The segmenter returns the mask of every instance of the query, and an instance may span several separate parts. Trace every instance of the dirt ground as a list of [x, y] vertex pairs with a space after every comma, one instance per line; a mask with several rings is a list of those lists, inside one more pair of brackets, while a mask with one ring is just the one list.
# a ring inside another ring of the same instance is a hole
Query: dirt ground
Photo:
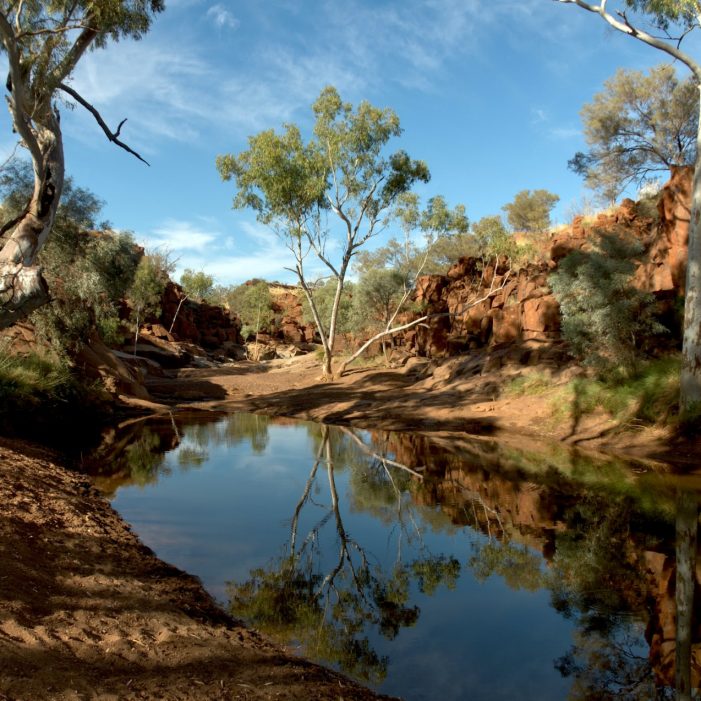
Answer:
[[369, 699], [381, 698], [332, 672], [287, 653], [224, 615], [194, 578], [156, 559], [84, 477], [58, 466], [52, 455], [37, 448], [0, 439], [0, 617], [0, 701], [51, 701], [156, 699], [173, 700], [310, 700]]
[[[161, 699], [186, 700], [204, 699], [359, 700], [381, 698], [332, 672], [294, 656], [226, 616], [194, 578], [158, 560], [137, 538], [83, 475], [66, 470], [57, 456], [28, 444], [0, 439], [0, 670], [0, 701]], [[644, 457], [698, 460], [698, 444], [677, 444], [661, 430], [622, 430], [602, 414], [576, 423], [551, 420], [553, 393], [568, 378], [571, 368], [552, 374], [553, 392], [520, 397], [505, 396], [502, 389], [515, 370], [483, 374], [474, 360], [456, 358], [437, 366], [418, 360], [401, 369], [360, 369], [335, 382], [322, 381], [313, 356], [260, 364], [244, 362], [208, 369], [183, 369], [149, 383], [154, 403], [124, 398], [125, 411], [145, 413], [195, 407], [204, 410], [254, 411], [376, 428], [427, 431], [457, 431], [494, 435], [518, 441], [520, 436], [560, 441]]]
[[[455, 431], [497, 436], [512, 442], [522, 436], [560, 442], [586, 449], [655, 460], [698, 463], [701, 447], [699, 440], [680, 440], [666, 430], [614, 422], [605, 412], [584, 416], [577, 420], [553, 418], [553, 403], [558, 402], [558, 393], [579, 369], [572, 367], [559, 369], [510, 367], [483, 374], [483, 358], [458, 357], [436, 364], [416, 358], [404, 368], [392, 369], [381, 368], [352, 370], [342, 378], [326, 382], [320, 375], [319, 362], [310, 355], [296, 358], [259, 363], [242, 362], [210, 369], [184, 369], [148, 384], [156, 400], [180, 407], [266, 413], [369, 428], [408, 431]], [[530, 372], [549, 373], [552, 387], [539, 393], [515, 396], [503, 391], [509, 380]]]

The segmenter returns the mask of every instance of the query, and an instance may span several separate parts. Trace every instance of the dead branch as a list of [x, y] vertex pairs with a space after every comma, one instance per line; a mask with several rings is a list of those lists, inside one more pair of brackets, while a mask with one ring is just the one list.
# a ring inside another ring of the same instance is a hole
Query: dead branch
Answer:
[[381, 332], [375, 335], [363, 344], [352, 356], [342, 363], [338, 371], [337, 376], [342, 376], [348, 366], [364, 353], [373, 343], [386, 337], [391, 336], [414, 327], [418, 325], [437, 318], [449, 317], [454, 318], [464, 313], [471, 308], [491, 298], [503, 289], [506, 285], [510, 277], [511, 269], [509, 269], [503, 277], [498, 287], [494, 287], [496, 276], [496, 265], [490, 285], [489, 291], [481, 297], [470, 301], [462, 305], [453, 312], [442, 312], [430, 314], [426, 314], [412, 321], [397, 327], [387, 328]]
[[60, 89], [67, 93], [92, 114], [99, 125], [109, 140], [128, 152], [147, 165], [150, 166], [149, 162], [145, 160], [142, 156], [118, 138], [122, 127], [127, 120], [126, 118], [121, 121], [118, 126], [116, 132], [111, 131], [96, 108], [92, 105], [76, 91], [72, 88], [64, 83], [59, 84]]

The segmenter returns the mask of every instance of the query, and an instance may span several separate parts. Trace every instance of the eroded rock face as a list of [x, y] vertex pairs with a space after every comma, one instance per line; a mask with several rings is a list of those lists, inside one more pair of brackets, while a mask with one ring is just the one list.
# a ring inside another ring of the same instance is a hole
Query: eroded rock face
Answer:
[[500, 266], [498, 270], [489, 267], [482, 271], [476, 258], [463, 258], [456, 262], [445, 275], [424, 276], [418, 279], [415, 299], [425, 314], [441, 315], [428, 320], [427, 324], [403, 336], [404, 351], [428, 357], [444, 357], [483, 347], [491, 348], [511, 344], [562, 344], [559, 306], [548, 284], [548, 276], [565, 256], [577, 250], [588, 250], [598, 232], [624, 233], [640, 241], [645, 251], [634, 278], [635, 285], [665, 301], [683, 293], [687, 253], [692, 171], [690, 167], [676, 167], [660, 194], [657, 221], [645, 213], [639, 203], [626, 199], [614, 210], [592, 218], [576, 217], [569, 228], [551, 235], [549, 248], [541, 264], [531, 264], [515, 273]]
[[[152, 324], [147, 331], [157, 338], [190, 342], [211, 349], [218, 348], [227, 343], [239, 344], [243, 342], [240, 336], [241, 324], [237, 317], [229, 313], [223, 308], [205, 303], [199, 303], [186, 299], [180, 304], [185, 295], [181, 287], [175, 283], [169, 282], [164, 292], [161, 304], [162, 311], [159, 324]], [[172, 332], [169, 332], [171, 324], [173, 324]]]

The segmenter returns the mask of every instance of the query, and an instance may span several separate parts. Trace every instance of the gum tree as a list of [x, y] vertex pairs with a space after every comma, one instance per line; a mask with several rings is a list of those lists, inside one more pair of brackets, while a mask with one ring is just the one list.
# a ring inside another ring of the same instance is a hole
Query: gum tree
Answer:
[[695, 161], [699, 111], [698, 104], [698, 89], [692, 76], [680, 81], [672, 64], [664, 63], [651, 69], [647, 74], [642, 71], [619, 69], [614, 76], [605, 82], [604, 87], [581, 111], [588, 151], [575, 154], [568, 164], [573, 171], [585, 177], [587, 186], [598, 192], [607, 202], [612, 202], [632, 183], [643, 185], [657, 172], [670, 170], [672, 166], [692, 165]]
[[[686, 66], [692, 74], [698, 89], [701, 84], [701, 64], [693, 56], [682, 49], [683, 40], [690, 33], [701, 28], [701, 0], [625, 0], [613, 3], [602, 0], [596, 5], [582, 0], [554, 0], [568, 4], [574, 4], [584, 10], [598, 15], [605, 22], [616, 30], [670, 56]], [[701, 406], [701, 297], [698, 292], [701, 281], [701, 172], [697, 156], [694, 171], [690, 219], [685, 303], [680, 402], [683, 411]], [[701, 143], [701, 133], [697, 128], [696, 141], [697, 154]], [[644, 23], [651, 24], [654, 28], [648, 31], [642, 27]], [[701, 114], [701, 93], [697, 97]]]
[[49, 301], [48, 288], [37, 263], [37, 257], [50, 234], [63, 189], [65, 168], [58, 99], [59, 94], [63, 93], [91, 112], [109, 139], [141, 160], [140, 156], [119, 139], [123, 122], [112, 132], [95, 108], [67, 82], [81, 59], [89, 49], [105, 47], [108, 42], [126, 38], [138, 39], [148, 30], [153, 17], [164, 9], [164, 0], [15, 0], [0, 2], [0, 47], [6, 58], [8, 69], [6, 97], [14, 130], [30, 157], [33, 173], [33, 188], [31, 196], [22, 211], [0, 228], [3, 244], [0, 253], [0, 328], [7, 327]]
[[[286, 125], [282, 135], [269, 130], [249, 138], [249, 149], [237, 155], [226, 155], [217, 157], [217, 167], [223, 179], [235, 181], [237, 190], [233, 205], [237, 208], [251, 208], [258, 213], [258, 219], [272, 227], [293, 254], [295, 274], [308, 302], [321, 338], [324, 353], [323, 375], [333, 375], [332, 364], [339, 309], [347, 273], [352, 259], [365, 244], [384, 229], [399, 196], [409, 191], [417, 181], [428, 182], [430, 175], [425, 163], [413, 160], [402, 150], [386, 156], [385, 149], [391, 139], [402, 134], [399, 119], [391, 109], [381, 109], [363, 101], [355, 108], [342, 100], [335, 88], [326, 86], [313, 106], [315, 120], [313, 136], [305, 143], [298, 126]], [[336, 286], [329, 318], [322, 318], [314, 298], [314, 284], [305, 268], [305, 260], [310, 253], [316, 257]]]

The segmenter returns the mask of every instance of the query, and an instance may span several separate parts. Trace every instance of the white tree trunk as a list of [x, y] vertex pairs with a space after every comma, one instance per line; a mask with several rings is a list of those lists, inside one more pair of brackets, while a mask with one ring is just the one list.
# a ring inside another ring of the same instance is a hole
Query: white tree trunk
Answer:
[[50, 108], [43, 121], [43, 125], [35, 136], [39, 151], [38, 158], [33, 158], [34, 180], [34, 192], [26, 210], [16, 224], [0, 253], [0, 329], [10, 326], [49, 301], [48, 288], [42, 276], [41, 268], [36, 265], [37, 256], [51, 231], [63, 188], [64, 174], [64, 159], [59, 121], [57, 115]]
[[[685, 295], [684, 328], [683, 340], [680, 402], [682, 410], [690, 410], [694, 407], [701, 408], [701, 296], [698, 289], [701, 284], [701, 160], [698, 154], [701, 153], [701, 118], [697, 138], [697, 158], [693, 178], [688, 244], [688, 253]], [[699, 111], [701, 115], [701, 93]]]

